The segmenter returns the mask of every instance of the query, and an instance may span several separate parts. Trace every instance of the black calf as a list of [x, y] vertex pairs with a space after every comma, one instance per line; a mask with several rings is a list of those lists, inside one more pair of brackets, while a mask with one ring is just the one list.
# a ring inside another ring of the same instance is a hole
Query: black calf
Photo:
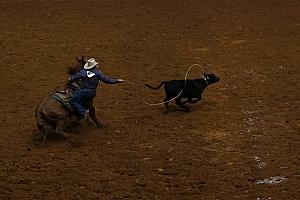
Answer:
[[[203, 78], [199, 79], [183, 80], [174, 80], [166, 81], [162, 82], [159, 86], [155, 87], [152, 86], [148, 84], [144, 84], [148, 87], [152, 89], [158, 90], [162, 85], [164, 85], [166, 96], [164, 100], [164, 104], [167, 112], [168, 109], [168, 105], [169, 101], [173, 98], [175, 98], [176, 105], [177, 105], [183, 108], [188, 112], [189, 108], [183, 104], [190, 103], [195, 103], [202, 99], [201, 98], [202, 93], [207, 86], [214, 83], [218, 82], [220, 80], [216, 75], [212, 74], [207, 74], [205, 72]], [[188, 99], [185, 101], [181, 101], [183, 97]]]

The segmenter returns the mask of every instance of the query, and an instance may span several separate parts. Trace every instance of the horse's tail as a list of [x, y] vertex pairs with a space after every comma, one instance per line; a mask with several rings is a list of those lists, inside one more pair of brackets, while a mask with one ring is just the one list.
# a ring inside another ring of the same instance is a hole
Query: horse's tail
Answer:
[[154, 87], [148, 84], [146, 84], [144, 85], [154, 90], [158, 90], [162, 85], [166, 84], [166, 81], [163, 81], [165, 82], [161, 82], [157, 87]]

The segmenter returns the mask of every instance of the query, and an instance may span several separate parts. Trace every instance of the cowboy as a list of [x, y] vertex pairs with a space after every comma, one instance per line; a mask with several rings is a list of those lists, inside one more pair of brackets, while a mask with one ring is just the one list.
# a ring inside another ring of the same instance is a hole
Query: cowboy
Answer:
[[85, 64], [82, 70], [81, 70], [77, 73], [69, 78], [69, 83], [75, 82], [81, 79], [82, 83], [82, 85], [81, 89], [75, 91], [75, 92], [70, 101], [70, 105], [74, 108], [75, 112], [82, 118], [87, 119], [89, 111], [89, 110], [84, 107], [87, 103], [91, 101], [96, 95], [96, 89], [100, 81], [109, 84], [114, 84], [123, 82], [123, 80], [121, 79], [113, 79], [105, 76], [98, 68], [98, 64], [94, 58], [90, 58]]

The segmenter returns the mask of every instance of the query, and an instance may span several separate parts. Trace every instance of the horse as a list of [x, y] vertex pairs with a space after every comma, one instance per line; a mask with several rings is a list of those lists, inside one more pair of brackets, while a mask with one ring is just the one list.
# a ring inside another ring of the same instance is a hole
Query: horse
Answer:
[[[68, 122], [71, 122], [75, 118], [77, 122], [80, 120], [72, 108], [66, 104], [76, 90], [80, 88], [80, 81], [79, 81], [75, 83], [67, 83], [63, 91], [57, 91], [42, 99], [38, 104], [35, 111], [35, 115], [38, 129], [42, 134], [42, 144], [46, 141], [47, 136], [51, 134], [55, 134], [61, 136], [64, 140], [68, 137], [64, 130], [67, 126]], [[91, 118], [98, 128], [103, 128], [103, 126], [98, 120], [95, 113], [95, 108], [93, 105], [93, 100], [89, 102], [85, 106], [89, 111], [89, 117]], [[84, 57], [76, 58], [78, 64], [73, 67], [69, 67], [68, 72], [69, 75], [73, 75], [82, 69], [86, 61]]]

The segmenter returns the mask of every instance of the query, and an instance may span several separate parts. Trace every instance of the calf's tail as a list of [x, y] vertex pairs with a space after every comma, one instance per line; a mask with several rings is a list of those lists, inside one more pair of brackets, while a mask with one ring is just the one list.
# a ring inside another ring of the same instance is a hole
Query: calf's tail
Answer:
[[160, 85], [159, 85], [156, 87], [154, 87], [148, 84], [145, 84], [146, 86], [152, 89], [157, 90], [163, 85], [167, 82], [165, 81], [163, 82], [161, 82]]

